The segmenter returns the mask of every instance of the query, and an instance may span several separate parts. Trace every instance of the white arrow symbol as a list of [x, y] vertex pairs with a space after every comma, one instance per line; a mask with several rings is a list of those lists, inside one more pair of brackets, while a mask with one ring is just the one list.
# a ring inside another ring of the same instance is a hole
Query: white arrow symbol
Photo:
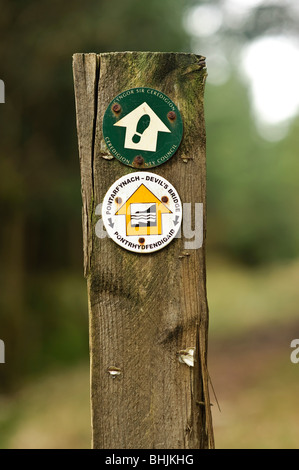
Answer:
[[126, 129], [124, 148], [139, 150], [150, 151], [155, 152], [157, 147], [158, 132], [163, 132], [170, 133], [170, 130], [162, 121], [146, 102], [144, 102], [124, 117], [114, 124], [114, 126], [125, 127]]

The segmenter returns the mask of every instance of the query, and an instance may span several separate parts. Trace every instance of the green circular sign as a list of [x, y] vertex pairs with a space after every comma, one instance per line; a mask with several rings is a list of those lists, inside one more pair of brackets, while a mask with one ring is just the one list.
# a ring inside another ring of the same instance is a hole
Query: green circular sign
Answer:
[[160, 165], [169, 160], [179, 147], [182, 138], [183, 130], [182, 120], [178, 109], [169, 97], [157, 90], [151, 88], [141, 87], [127, 90], [116, 96], [111, 102], [105, 112], [103, 122], [103, 132], [105, 142], [112, 156], [128, 166], [141, 169], [146, 169]]

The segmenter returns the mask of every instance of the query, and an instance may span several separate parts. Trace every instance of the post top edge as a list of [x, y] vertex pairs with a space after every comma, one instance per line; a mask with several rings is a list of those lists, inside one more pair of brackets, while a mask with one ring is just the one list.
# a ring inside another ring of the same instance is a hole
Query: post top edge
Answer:
[[200, 54], [197, 54], [189, 52], [177, 52], [171, 51], [167, 52], [161, 51], [111, 51], [109, 52], [102, 52], [98, 53], [94, 52], [85, 52], [75, 53], [74, 52], [73, 57], [78, 56], [93, 56], [95, 55], [101, 57], [111, 56], [118, 55], [137, 55], [141, 54], [160, 55], [168, 55], [185, 56], [196, 57], [201, 59], [205, 59], [206, 57]]

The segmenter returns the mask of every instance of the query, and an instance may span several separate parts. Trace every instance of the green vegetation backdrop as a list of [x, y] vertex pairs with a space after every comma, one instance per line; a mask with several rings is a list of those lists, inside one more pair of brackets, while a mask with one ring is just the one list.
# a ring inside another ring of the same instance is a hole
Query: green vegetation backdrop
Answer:
[[[0, 272], [1, 288], [0, 311], [0, 337], [5, 341], [7, 364], [0, 368], [0, 396], [12, 396], [22, 385], [61, 367], [70, 366], [88, 358], [88, 325], [86, 292], [82, 263], [81, 201], [72, 71], [72, 54], [76, 52], [100, 52], [134, 50], [190, 52], [191, 37], [183, 26], [186, 9], [201, 3], [193, 1], [153, 0], [145, 4], [137, 0], [113, 0], [60, 2], [56, 0], [20, 0], [12, 2], [2, 0], [1, 4], [0, 27], [0, 74], [6, 85], [6, 103], [0, 107], [0, 209], [1, 219]], [[258, 135], [250, 110], [249, 95], [232, 59], [230, 78], [221, 85], [215, 86], [207, 80], [205, 104], [206, 110], [208, 186], [208, 276], [210, 260], [227, 260], [254, 274], [270, 267], [295, 260], [299, 253], [298, 210], [299, 197], [298, 184], [299, 161], [297, 157], [299, 119], [294, 119], [287, 137], [277, 142], [267, 142]], [[294, 25], [286, 8], [262, 6], [254, 8], [249, 21], [238, 30], [222, 30], [229, 45], [242, 41], [246, 42], [277, 27], [293, 29]], [[220, 313], [212, 321], [212, 326], [219, 334], [225, 313], [217, 303], [217, 292], [209, 291], [212, 306]], [[200, 42], [197, 52], [206, 56], [204, 42], [200, 51]], [[228, 323], [233, 329], [234, 321], [229, 317]], [[230, 267], [228, 273], [236, 272]], [[224, 328], [226, 336], [231, 333]]]

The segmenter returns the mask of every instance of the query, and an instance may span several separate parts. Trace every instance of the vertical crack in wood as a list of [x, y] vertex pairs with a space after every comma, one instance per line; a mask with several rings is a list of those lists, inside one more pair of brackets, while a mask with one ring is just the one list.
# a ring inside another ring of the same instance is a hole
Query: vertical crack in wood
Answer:
[[[96, 54], [95, 61], [95, 67], [94, 90], [94, 110], [92, 128], [91, 154], [91, 199], [90, 216], [89, 221], [91, 231], [94, 223], [92, 223], [95, 216], [95, 206], [96, 208], [95, 199], [95, 183], [94, 179], [95, 171], [95, 153], [96, 131], [97, 127], [98, 105], [98, 91], [99, 87], [100, 65], [100, 56]], [[88, 263], [88, 272], [90, 271], [91, 267], [92, 253], [93, 249], [93, 245], [95, 234], [91, 233], [89, 236], [90, 244], [87, 263]]]
[[83, 240], [84, 262], [84, 274], [86, 278], [90, 272], [91, 262], [91, 255], [93, 244], [93, 235], [92, 230], [95, 207], [94, 194], [94, 176], [95, 154], [96, 131], [98, 108], [98, 91], [100, 68], [99, 56], [95, 54], [74, 54], [73, 59], [73, 68], [75, 92], [76, 115], [81, 177], [82, 211]]
[[[94, 200], [94, 173], [95, 151], [96, 129], [97, 122], [98, 106], [98, 91], [99, 87], [100, 65], [100, 56], [96, 54], [95, 71], [94, 96], [94, 115], [93, 119], [92, 138], [92, 142], [91, 147], [92, 145], [91, 162], [91, 167], [92, 189], [92, 199], [93, 203], [92, 210], [92, 214], [93, 216], [95, 207]], [[91, 258], [91, 253], [90, 256]]]
[[206, 336], [206, 329], [202, 323], [197, 325], [196, 346], [196, 359], [194, 369], [194, 387], [195, 393], [193, 399], [195, 399], [194, 407], [197, 408], [197, 414], [195, 411], [193, 416], [197, 416], [200, 433], [200, 448], [214, 449], [215, 445], [214, 440], [214, 436], [212, 424], [211, 407], [209, 391], [209, 377], [207, 365]]

